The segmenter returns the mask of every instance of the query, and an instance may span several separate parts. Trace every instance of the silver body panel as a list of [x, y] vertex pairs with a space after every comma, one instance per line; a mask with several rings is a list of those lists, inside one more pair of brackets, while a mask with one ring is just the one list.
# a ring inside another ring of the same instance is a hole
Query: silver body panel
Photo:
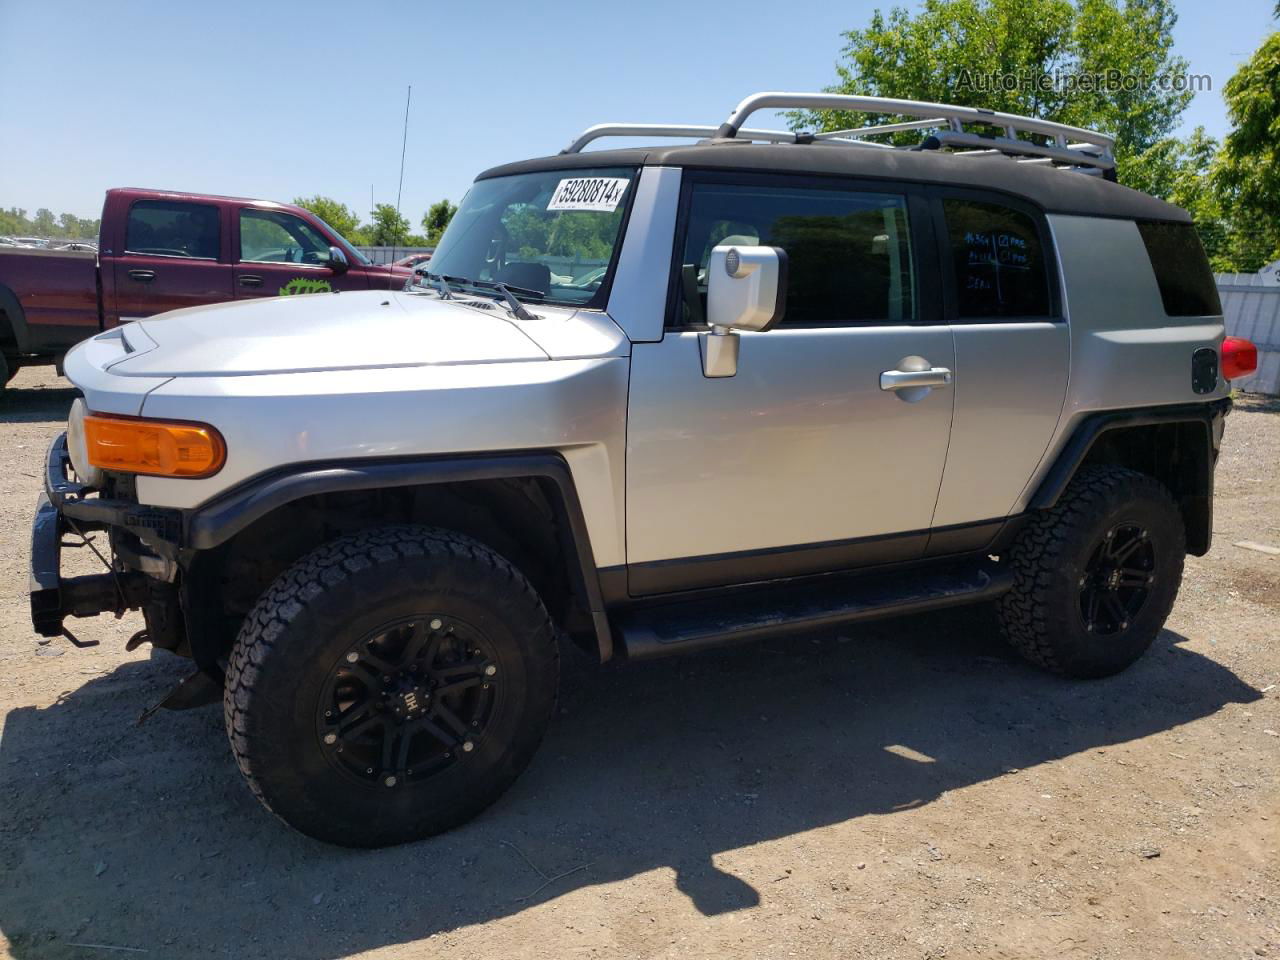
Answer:
[[1064, 404], [1070, 367], [1070, 336], [1067, 324], [1050, 322], [958, 324], [952, 327], [955, 343], [954, 415], [945, 472], [932, 525], [945, 526], [1002, 517], [1012, 512], [1029, 476], [1038, 466], [1055, 431]]
[[141, 502], [170, 507], [194, 507], [235, 484], [281, 466], [319, 461], [501, 451], [560, 449], [570, 464], [598, 563], [609, 566], [623, 563], [624, 418], [628, 365], [625, 356], [590, 359], [401, 367], [239, 377], [205, 377], [176, 379], [148, 396], [142, 412], [145, 416], [209, 422], [217, 426], [227, 442], [227, 463], [215, 476], [200, 481], [139, 476], [136, 487]]
[[880, 375], [910, 355], [921, 355], [937, 366], [951, 366], [952, 337], [948, 327], [886, 327], [852, 326], [742, 333], [737, 375], [723, 378], [703, 377], [696, 332], [668, 332], [661, 342], [633, 347], [629, 408], [627, 474], [628, 560], [634, 563], [839, 540], [928, 528], [945, 463], [952, 410], [952, 391], [938, 388], [914, 404], [880, 388]]
[[647, 167], [641, 171], [609, 298], [608, 313], [634, 343], [661, 339], [668, 292], [667, 278], [670, 271], [682, 171], [673, 168]]
[[1071, 347], [1071, 373], [1063, 411], [1045, 454], [1011, 509], [1022, 510], [1078, 423], [1090, 412], [1210, 401], [1230, 395], [1228, 385], [1220, 379], [1213, 393], [1199, 395], [1192, 390], [1190, 370], [1191, 355], [1199, 346], [1220, 349], [1225, 333], [1222, 317], [1169, 317], [1164, 312], [1158, 284], [1139, 231], [1133, 221], [1050, 214], [1048, 219], [1059, 261]]
[[170, 380], [166, 376], [121, 377], [111, 371], [130, 357], [133, 348], [125, 335], [135, 324], [125, 327], [119, 327], [81, 342], [66, 355], [64, 366], [66, 377], [83, 393], [88, 408], [97, 412], [133, 416], [139, 414], [147, 394]]

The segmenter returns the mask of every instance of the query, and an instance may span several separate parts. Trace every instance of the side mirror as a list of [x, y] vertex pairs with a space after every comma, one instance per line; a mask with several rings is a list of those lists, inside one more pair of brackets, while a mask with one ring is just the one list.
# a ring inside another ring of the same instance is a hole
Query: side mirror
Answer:
[[785, 315], [787, 279], [787, 254], [779, 247], [724, 245], [713, 248], [708, 265], [707, 320], [711, 332], [698, 334], [704, 373], [706, 377], [731, 377], [736, 375], [739, 350], [738, 331], [763, 332], [772, 329]]
[[330, 246], [329, 251], [329, 268], [336, 274], [340, 275], [346, 273], [349, 268], [349, 263], [345, 254], [338, 246]]

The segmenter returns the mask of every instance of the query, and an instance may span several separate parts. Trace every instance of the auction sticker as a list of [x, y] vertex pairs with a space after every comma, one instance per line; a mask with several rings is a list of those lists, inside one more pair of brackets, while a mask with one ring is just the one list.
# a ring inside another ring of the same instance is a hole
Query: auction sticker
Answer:
[[583, 211], [612, 212], [617, 208], [629, 183], [627, 178], [615, 178], [596, 177], [592, 178], [572, 178], [560, 180], [546, 208], [549, 211]]

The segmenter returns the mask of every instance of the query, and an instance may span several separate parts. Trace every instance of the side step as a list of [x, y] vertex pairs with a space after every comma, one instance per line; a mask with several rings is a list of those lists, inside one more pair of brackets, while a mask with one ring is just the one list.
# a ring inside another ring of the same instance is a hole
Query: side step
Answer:
[[970, 561], [962, 565], [949, 565], [864, 575], [831, 575], [785, 584], [745, 586], [708, 599], [671, 601], [625, 610], [614, 623], [628, 659], [647, 659], [725, 646], [777, 636], [815, 631], [859, 621], [927, 611], [992, 599], [1011, 588], [1012, 572], [989, 561], [978, 563]]

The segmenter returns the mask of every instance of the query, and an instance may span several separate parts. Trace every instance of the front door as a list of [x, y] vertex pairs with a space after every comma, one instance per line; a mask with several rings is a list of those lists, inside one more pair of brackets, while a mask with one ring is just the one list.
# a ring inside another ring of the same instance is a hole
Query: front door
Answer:
[[[935, 285], [920, 280], [938, 269], [924, 200], [908, 191], [839, 183], [715, 177], [707, 173], [684, 187], [685, 225], [676, 245], [682, 253], [672, 312], [662, 341], [633, 346], [627, 445], [627, 549], [629, 592], [642, 595], [913, 559], [923, 557], [946, 458], [954, 395], [949, 385], [894, 390], [892, 371], [954, 367], [953, 333], [941, 320]], [[779, 246], [789, 255], [788, 313], [771, 332], [743, 334], [736, 377], [711, 379], [702, 374], [697, 331], [703, 328], [707, 264], [711, 249], [722, 242]]]
[[218, 205], [163, 199], [141, 199], [132, 203], [127, 216], [123, 253], [113, 259], [115, 308], [121, 323], [170, 310], [224, 301], [232, 299], [232, 270], [224, 243], [225, 226]]
[[235, 266], [235, 289], [237, 298], [269, 297], [368, 288], [368, 278], [363, 271], [337, 272], [330, 267], [330, 241], [314, 227], [295, 215], [283, 211], [257, 207], [241, 207], [238, 212], [237, 234], [238, 254]]

